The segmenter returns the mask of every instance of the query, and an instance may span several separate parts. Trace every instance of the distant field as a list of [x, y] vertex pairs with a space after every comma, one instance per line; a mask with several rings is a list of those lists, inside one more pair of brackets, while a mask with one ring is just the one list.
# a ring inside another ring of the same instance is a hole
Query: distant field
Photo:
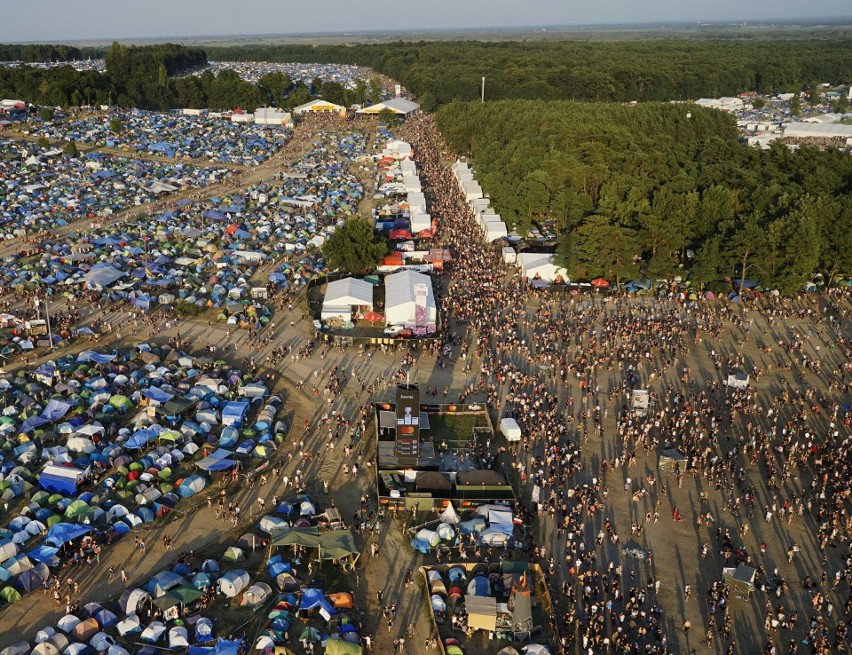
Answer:
[[[852, 38], [852, 22], [848, 18], [816, 24], [777, 23], [715, 24], [673, 24], [562, 26], [533, 26], [525, 28], [355, 32], [338, 32], [299, 34], [223, 35], [125, 39], [120, 40], [126, 44], [146, 45], [167, 42], [196, 46], [224, 47], [252, 45], [324, 45], [385, 43], [397, 41], [441, 41], [464, 40], [491, 41], [579, 40], [716, 39], [763, 39], [776, 38], [808, 40], [814, 38]], [[111, 39], [66, 42], [77, 47], [96, 48], [109, 47]]]

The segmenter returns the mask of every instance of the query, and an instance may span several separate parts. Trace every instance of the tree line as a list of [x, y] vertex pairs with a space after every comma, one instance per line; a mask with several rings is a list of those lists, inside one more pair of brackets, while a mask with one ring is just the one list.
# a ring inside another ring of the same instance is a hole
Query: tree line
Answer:
[[[108, 70], [103, 79], [61, 68], [42, 72], [24, 68], [0, 70], [0, 89], [5, 95], [43, 104], [78, 105], [90, 99], [104, 105], [111, 97], [117, 104], [162, 110], [182, 106], [219, 109], [266, 104], [289, 107], [316, 95], [346, 106], [374, 101], [373, 82], [363, 82], [351, 91], [332, 81], [315, 85], [249, 83], [230, 75], [187, 77], [178, 74], [206, 63], [208, 56], [217, 60], [355, 64], [369, 67], [398, 81], [415, 93], [426, 112], [455, 100], [474, 100], [480, 97], [481, 77], [486, 77], [486, 98], [603, 101], [662, 101], [734, 95], [748, 89], [763, 92], [798, 91], [821, 82], [848, 83], [852, 62], [852, 39], [740, 41], [697, 40], [480, 42], [476, 41], [424, 42], [348, 45], [246, 45], [200, 49], [167, 44], [141, 47], [114, 45], [106, 52]], [[25, 46], [2, 46], [21, 56]], [[45, 45], [44, 58], [54, 56]]]
[[81, 60], [85, 58], [83, 51], [76, 47], [65, 45], [41, 44], [0, 44], [0, 61], [17, 61], [33, 63], [38, 62], [65, 62]]
[[507, 222], [525, 236], [534, 225], [548, 224], [559, 234], [558, 256], [574, 280], [602, 276], [615, 283], [642, 276], [654, 279], [680, 275], [716, 291], [726, 288], [726, 278], [747, 278], [789, 294], [799, 290], [818, 272], [831, 284], [852, 272], [852, 158], [834, 148], [826, 151], [803, 147], [793, 152], [779, 143], [766, 152], [748, 147], [739, 141], [733, 117], [721, 112], [683, 104], [645, 103], [633, 106], [563, 101], [503, 101], [487, 103], [452, 103], [437, 111], [438, 125], [456, 152], [472, 157], [479, 181]]
[[275, 106], [289, 109], [319, 97], [344, 106], [377, 102], [383, 90], [379, 79], [359, 80], [352, 90], [335, 81], [316, 79], [309, 82], [295, 81], [280, 72], [265, 74], [255, 84], [243, 80], [233, 70], [225, 70], [216, 75], [209, 71], [196, 75], [188, 74], [207, 65], [207, 55], [204, 50], [171, 44], [137, 47], [115, 43], [105, 52], [106, 74], [89, 71], [78, 72], [70, 65], [45, 70], [33, 67], [0, 68], [0, 96], [19, 98], [35, 104], [61, 107], [110, 104], [161, 111], [181, 107], [227, 110], [239, 107], [252, 109], [262, 106]]
[[208, 54], [218, 61], [241, 60], [247, 61], [345, 63], [367, 66], [396, 80], [416, 94], [424, 110], [430, 111], [453, 100], [474, 100], [480, 97], [481, 77], [486, 76], [486, 99], [559, 99], [593, 101], [662, 101], [735, 95], [749, 89], [764, 93], [796, 91], [819, 82], [848, 83], [852, 66], [852, 39], [739, 41], [697, 38], [688, 40], [483, 42], [479, 41], [419, 42], [347, 45], [290, 45], [274, 46], [248, 45], [208, 48]]

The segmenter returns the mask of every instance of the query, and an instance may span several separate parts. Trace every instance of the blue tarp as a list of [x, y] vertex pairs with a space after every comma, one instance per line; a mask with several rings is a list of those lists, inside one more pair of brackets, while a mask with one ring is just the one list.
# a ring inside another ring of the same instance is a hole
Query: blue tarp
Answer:
[[56, 556], [59, 550], [58, 548], [44, 545], [40, 545], [39, 547], [27, 553], [30, 559], [50, 565], [52, 561]]
[[40, 415], [27, 418], [22, 424], [21, 431], [25, 433], [29, 433], [42, 425], [58, 420], [65, 416], [71, 408], [71, 404], [55, 399], [51, 399]]
[[243, 644], [241, 639], [231, 641], [219, 638], [216, 647], [211, 647], [189, 646], [188, 655], [238, 655], [240, 647]]
[[309, 610], [317, 608], [321, 608], [330, 614], [335, 614], [336, 610], [332, 604], [326, 599], [322, 590], [313, 588], [303, 589], [303, 594], [299, 606], [299, 610]]
[[51, 399], [46, 407], [41, 413], [41, 417], [48, 421], [54, 421], [64, 417], [71, 408], [71, 404], [55, 399]]
[[157, 434], [153, 430], [143, 429], [139, 429], [131, 436], [125, 444], [125, 448], [135, 450], [143, 447], [148, 443], [156, 438]]
[[44, 541], [48, 546], [52, 546], [59, 547], [63, 544], [71, 541], [91, 531], [93, 529], [84, 525], [65, 523], [60, 522], [55, 524], [49, 529]]
[[151, 387], [142, 391], [142, 395], [148, 398], [157, 402], [164, 403], [173, 398], [174, 396], [156, 387]]
[[205, 457], [197, 462], [197, 466], [203, 470], [208, 471], [222, 471], [230, 468], [237, 464], [237, 461], [229, 459], [223, 459], [211, 457]]

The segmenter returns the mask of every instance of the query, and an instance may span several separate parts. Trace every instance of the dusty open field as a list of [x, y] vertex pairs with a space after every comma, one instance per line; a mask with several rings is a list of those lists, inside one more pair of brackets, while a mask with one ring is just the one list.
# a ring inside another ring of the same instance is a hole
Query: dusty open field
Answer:
[[[574, 486], [601, 477], [609, 490], [603, 511], [585, 521], [585, 544], [591, 549], [605, 516], [622, 539], [617, 547], [605, 541], [598, 549], [598, 565], [623, 564], [626, 584], [645, 584], [651, 575], [662, 582], [658, 593], [649, 593], [649, 603], [659, 604], [672, 652], [724, 653], [729, 644], [716, 631], [710, 648], [703, 637], [711, 621], [705, 600], [707, 587], [722, 576], [716, 528], [726, 529], [771, 576], [774, 569], [789, 583], [790, 592], [779, 598], [758, 591], [750, 601], [731, 599], [734, 654], [762, 653], [766, 642], [762, 613], [767, 599], [799, 611], [798, 628], [772, 634], [786, 654], [789, 639], [804, 639], [816, 589], [805, 590], [799, 582], [807, 575], [818, 582], [824, 566], [816, 538], [817, 527], [811, 511], [787, 524], [776, 519], [764, 521], [765, 508], [810, 488], [813, 470], [795, 469], [778, 490], [769, 489], [764, 462], [743, 468], [756, 493], [755, 512], [725, 510], [725, 497], [702, 477], [684, 477], [680, 486], [673, 476], [658, 470], [656, 448], [647, 453], [637, 447], [635, 466], [602, 473], [601, 462], [622, 454], [616, 438], [616, 420], [625, 397], [608, 393], [622, 382], [623, 369], [598, 370], [600, 388], [596, 399], [605, 415], [600, 436], [590, 429], [588, 439], [581, 444], [583, 468], [570, 481]], [[370, 429], [346, 459], [341, 442], [331, 449], [317, 419], [333, 410], [352, 416], [362, 404], [392, 397], [393, 376], [401, 367], [402, 352], [335, 350], [260, 370], [274, 371], [293, 428], [274, 459], [290, 477], [299, 465], [293, 440], [305, 439], [305, 450], [318, 454], [303, 469], [322, 505], [333, 498], [347, 523], [360, 505], [360, 495], [375, 493], [374, 468], [363, 465], [356, 479], [342, 474], [360, 450], [366, 462], [373, 458], [375, 445]], [[848, 404], [838, 389], [829, 389], [827, 373], [844, 364], [842, 347], [828, 348], [837, 335], [821, 321], [823, 301], [813, 295], [796, 303], [795, 308], [814, 308], [815, 315], [790, 318], [770, 326], [759, 312], [743, 307], [746, 323], [751, 318], [750, 335], [728, 321], [718, 337], [690, 343], [687, 351], [651, 381], [650, 368], [663, 366], [655, 358], [639, 376], [646, 386], [661, 395], [682, 391], [688, 395], [723, 377], [714, 364], [713, 353], [744, 355], [746, 371], [757, 366], [763, 373], [754, 381], [759, 405], [765, 406], [784, 389], [813, 389], [817, 397]], [[81, 602], [107, 601], [120, 595], [122, 583], [107, 580], [107, 567], [124, 568], [134, 587], [168, 565], [180, 551], [220, 552], [258, 520], [257, 496], [289, 498], [279, 480], [270, 480], [264, 488], [230, 485], [227, 496], [244, 507], [241, 524], [233, 531], [205, 502], [137, 532], [150, 546], [144, 557], [133, 551], [133, 540], [127, 537], [108, 550], [100, 565], [75, 572]], [[410, 548], [400, 518], [388, 522], [375, 539], [381, 546], [378, 558], [368, 557], [369, 537], [356, 536], [365, 551], [349, 583], [355, 588], [365, 633], [375, 634], [374, 653], [390, 653], [392, 641], [413, 623], [417, 636], [408, 642], [406, 653], [422, 652], [431, 627], [420, 586], [404, 587], [404, 573], [435, 557], [418, 555]], [[204, 344], [235, 344], [236, 352], [227, 357], [237, 366], [248, 356], [262, 362], [275, 344], [286, 343], [296, 349], [311, 338], [310, 324], [298, 302], [292, 311], [275, 314], [276, 329], [269, 346], [248, 346], [239, 332], [228, 337], [225, 327], [200, 321], [180, 323], [181, 336], [190, 339], [198, 355]], [[0, 612], [0, 647], [34, 635], [38, 628], [56, 621], [62, 614], [49, 597], [36, 592]], [[481, 372], [479, 359], [467, 374], [460, 365], [439, 367], [434, 356], [418, 353], [409, 379], [422, 385], [448, 387], [453, 399]], [[563, 565], [550, 580], [560, 615], [568, 610], [559, 592], [564, 574], [564, 539], [556, 536], [553, 521], [542, 512], [532, 527], [539, 543]], [[830, 583], [848, 551], [844, 537], [825, 553], [829, 585], [818, 589], [833, 599], [834, 615], [826, 618], [832, 636], [849, 590], [846, 580], [832, 590]], [[333, 404], [314, 394], [334, 365], [347, 372], [348, 383]], [[721, 432], [717, 445], [722, 454], [735, 446], [749, 419], [765, 425], [766, 415], [739, 417]], [[631, 542], [653, 552], [653, 563], [621, 559], [620, 546]], [[561, 409], [581, 395], [576, 379], [554, 386]], [[396, 604], [400, 614], [390, 631], [383, 624], [375, 592], [383, 591], [383, 604]], [[804, 407], [816, 436], [829, 430], [824, 410], [817, 414]], [[149, 339], [141, 333], [119, 341], [106, 338], [97, 347], [124, 347]], [[803, 336], [803, 351], [789, 354], [777, 345], [792, 338], [795, 331]], [[801, 355], [825, 361], [821, 375], [803, 369]], [[355, 373], [380, 388], [369, 396], [352, 377]], [[150, 340], [162, 343], [175, 336], [176, 328], [158, 331]], [[712, 526], [695, 524], [698, 513], [711, 511], [716, 521]], [[257, 633], [259, 617], [239, 630], [249, 638]], [[539, 440], [521, 459], [542, 455], [544, 448]], [[572, 430], [582, 423], [580, 403], [573, 407]], [[789, 565], [785, 551], [795, 543], [802, 550]], [[172, 551], [162, 550], [161, 537], [169, 533], [175, 544]], [[645, 514], [658, 506], [659, 522], [645, 523]], [[642, 535], [629, 538], [631, 524], [643, 523]], [[634, 502], [631, 491], [644, 487], [650, 494]], [[674, 523], [671, 510], [677, 505], [685, 520]], [[533, 297], [527, 309], [531, 317], [541, 300]], [[246, 183], [273, 169], [272, 165], [251, 175]], [[782, 419], [802, 408], [786, 405]], [[263, 559], [254, 557], [252, 573], [263, 567]], [[521, 489], [523, 502], [529, 502], [531, 486]], [[322, 495], [322, 481], [330, 482], [328, 499]], [[704, 543], [709, 544], [706, 560], [699, 556]], [[470, 401], [485, 401], [483, 393], [474, 393]], [[687, 366], [692, 373], [688, 382], [681, 377]], [[693, 625], [688, 633], [681, 629], [686, 619]], [[490, 654], [497, 643], [482, 642]], [[684, 586], [691, 585], [691, 598], [685, 599]], [[632, 478], [630, 492], [625, 491], [625, 478]], [[848, 340], [848, 321], [840, 322]], [[702, 491], [709, 496], [705, 504], [698, 499]], [[772, 352], [761, 350], [760, 345], [774, 345]], [[658, 481], [652, 486], [646, 480], [650, 474]], [[738, 537], [744, 524], [749, 530]]]

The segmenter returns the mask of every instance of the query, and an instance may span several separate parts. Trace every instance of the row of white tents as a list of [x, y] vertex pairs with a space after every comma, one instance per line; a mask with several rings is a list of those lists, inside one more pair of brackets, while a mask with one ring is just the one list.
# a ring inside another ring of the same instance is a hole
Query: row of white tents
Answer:
[[475, 221], [482, 231], [485, 242], [492, 242], [508, 236], [507, 227], [501, 216], [492, 209], [488, 198], [484, 196], [482, 189], [478, 181], [476, 181], [474, 172], [466, 162], [457, 161], [453, 166], [453, 173], [464, 197], [471, 207]]

